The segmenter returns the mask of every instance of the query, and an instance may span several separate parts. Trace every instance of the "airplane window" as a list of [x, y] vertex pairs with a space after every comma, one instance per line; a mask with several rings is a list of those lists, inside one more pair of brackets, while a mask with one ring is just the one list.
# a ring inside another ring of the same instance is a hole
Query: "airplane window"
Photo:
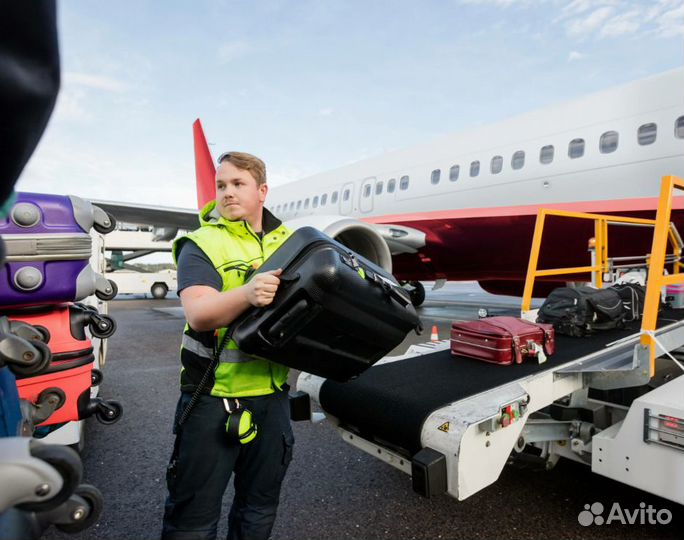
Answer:
[[338, 199], [338, 192], [336, 191], [332, 193], [331, 200], [331, 204], [333, 204], [337, 203]]
[[319, 203], [319, 198], [320, 197], [316, 196], [313, 198], [313, 202], [312, 204], [313, 208], [317, 208]]
[[407, 176], [402, 176], [400, 180], [400, 190], [407, 190], [409, 186], [409, 177]]
[[305, 200], [304, 205], [304, 209], [308, 209], [309, 207], [310, 199], [308, 198], [306, 199]]
[[684, 116], [680, 116], [675, 122], [675, 137], [678, 138], [684, 138]]
[[393, 178], [388, 181], [387, 190], [388, 193], [392, 193], [395, 191], [396, 183], [396, 179]]
[[475, 177], [479, 175], [480, 167], [480, 162], [478, 161], [472, 161], [470, 167], [470, 177]]
[[657, 134], [657, 125], [654, 123], [648, 123], [643, 125], [638, 128], [638, 141], [639, 145], [649, 145], [655, 142]]
[[302, 202], [300, 199], [297, 203], [297, 207], [296, 205], [297, 210], [301, 209], [302, 203]]
[[441, 174], [441, 169], [437, 169], [432, 171], [431, 176], [431, 183], [434, 185], [438, 184], [440, 180]]
[[294, 209], [295, 202], [291, 202], [289, 208], [289, 209], [291, 213]]
[[366, 198], [370, 196], [371, 192], [371, 186], [370, 184], [366, 184], [364, 187], [364, 197]]
[[321, 206], [325, 206], [327, 203], [327, 194], [323, 194], [321, 197], [321, 203], [320, 201]]
[[382, 194], [384, 185], [382, 181], [381, 181], [377, 183], [375, 187], [375, 194], [378, 195]]
[[603, 134], [600, 139], [600, 143], [599, 148], [601, 153], [612, 153], [617, 149], [618, 145], [619, 136], [616, 131], [608, 131]]
[[501, 172], [503, 165], [503, 157], [501, 156], [494, 156], [491, 161], [491, 169], [490, 169], [492, 174], [497, 174]]
[[459, 176], [460, 170], [460, 166], [458, 165], [453, 165], [450, 169], [449, 178], [451, 182], [457, 181]]
[[350, 197], [350, 190], [348, 189], [346, 189], [343, 194], [343, 201], [348, 201]]
[[511, 163], [511, 167], [515, 170], [519, 170], [524, 166], [525, 158], [525, 152], [521, 150], [515, 152], [512, 156]]
[[540, 149], [540, 162], [543, 164], [547, 164], [552, 162], [554, 157], [554, 149], [553, 145], [546, 145]]
[[572, 159], [578, 158], [584, 156], [585, 143], [584, 139], [578, 138], [570, 141], [568, 148], [568, 156]]

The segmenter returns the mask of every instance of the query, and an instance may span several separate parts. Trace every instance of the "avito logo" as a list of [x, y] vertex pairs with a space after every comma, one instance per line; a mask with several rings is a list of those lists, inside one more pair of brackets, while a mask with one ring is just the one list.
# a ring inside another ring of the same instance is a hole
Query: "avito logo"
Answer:
[[581, 525], [586, 527], [592, 525], [609, 525], [613, 523], [619, 523], [625, 525], [631, 525], [635, 524], [644, 525], [648, 524], [653, 525], [666, 525], [670, 523], [673, 517], [671, 511], [667, 509], [656, 510], [653, 506], [640, 503], [639, 508], [630, 510], [631, 509], [622, 508], [618, 502], [613, 504], [607, 517], [603, 518], [604, 506], [601, 502], [596, 502], [590, 505], [584, 504], [584, 510], [579, 513], [578, 520]]

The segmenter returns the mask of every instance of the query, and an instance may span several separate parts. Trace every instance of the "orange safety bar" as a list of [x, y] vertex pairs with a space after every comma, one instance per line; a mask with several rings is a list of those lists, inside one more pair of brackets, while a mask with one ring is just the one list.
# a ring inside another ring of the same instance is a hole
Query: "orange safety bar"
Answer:
[[[672, 284], [684, 283], [684, 276], [681, 272], [684, 265], [680, 260], [682, 245], [679, 235], [671, 222], [674, 189], [684, 190], [684, 180], [673, 176], [664, 176], [662, 180], [656, 219], [645, 219], [544, 209], [540, 209], [537, 217], [524, 290], [521, 309], [523, 313], [530, 310], [534, 282], [537, 277], [566, 275], [592, 272], [599, 289], [603, 284], [603, 273], [609, 271], [608, 244], [608, 225], [630, 225], [653, 226], [654, 232], [651, 254], [647, 257], [648, 277], [644, 310], [641, 331], [641, 345], [650, 347], [650, 375], [654, 376], [656, 344], [649, 332], [655, 331], [662, 287]], [[571, 218], [595, 220], [595, 264], [587, 266], [541, 270], [537, 268], [546, 215]], [[675, 258], [673, 267], [674, 275], [664, 275], [668, 242], [672, 247]]]
[[650, 259], [644, 311], [642, 321], [640, 342], [645, 347], [649, 347], [650, 369], [650, 377], [655, 374], [656, 343], [652, 335], [656, 327], [661, 291], [664, 286], [682, 283], [684, 282], [684, 274], [680, 273], [682, 265], [678, 260], [674, 267], [674, 275], [664, 275], [664, 270], [668, 239], [671, 243], [672, 233], [670, 226], [674, 194], [675, 189], [684, 190], [684, 180], [674, 176], [664, 176], [662, 180]]

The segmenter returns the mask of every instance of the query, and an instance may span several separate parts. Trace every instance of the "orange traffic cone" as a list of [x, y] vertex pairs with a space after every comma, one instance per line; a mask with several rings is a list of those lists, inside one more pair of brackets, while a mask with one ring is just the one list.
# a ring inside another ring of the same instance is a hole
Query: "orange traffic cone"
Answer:
[[436, 342], [434, 341], [439, 341], [438, 329], [437, 325], [433, 325], [431, 333], [431, 341]]

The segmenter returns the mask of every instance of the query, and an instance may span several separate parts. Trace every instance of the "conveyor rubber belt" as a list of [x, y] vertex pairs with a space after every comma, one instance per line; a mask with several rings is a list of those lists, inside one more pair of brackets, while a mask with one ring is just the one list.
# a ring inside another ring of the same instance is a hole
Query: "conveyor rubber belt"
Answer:
[[[556, 334], [556, 353], [541, 365], [529, 359], [520, 365], [501, 366], [463, 357], [452, 357], [449, 349], [372, 367], [354, 380], [344, 383], [327, 380], [320, 389], [320, 404], [325, 411], [339, 419], [342, 424], [358, 432], [363, 437], [411, 456], [421, 449], [420, 435], [423, 423], [430, 413], [451, 403], [514, 381], [564, 364], [583, 357], [602, 349], [608, 344], [636, 333], [641, 326], [634, 322], [626, 328], [606, 331], [579, 339]], [[658, 327], [683, 319], [684, 312], [669, 310], [660, 313]]]

